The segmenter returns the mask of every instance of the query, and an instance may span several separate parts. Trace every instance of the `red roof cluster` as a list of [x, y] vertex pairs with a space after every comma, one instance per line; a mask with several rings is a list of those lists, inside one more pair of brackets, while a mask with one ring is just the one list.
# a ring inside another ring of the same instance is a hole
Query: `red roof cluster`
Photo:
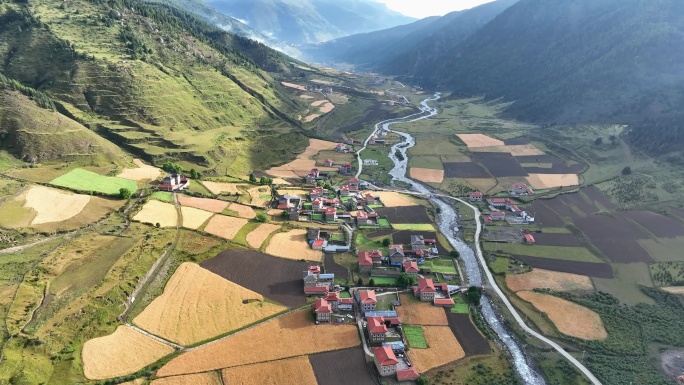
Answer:
[[376, 303], [377, 301], [376, 295], [374, 290], [363, 290], [365, 291], [360, 291], [358, 292], [359, 296], [359, 301], [363, 304], [369, 304]]
[[436, 292], [435, 287], [433, 282], [432, 279], [428, 278], [419, 278], [418, 281], [418, 288], [419, 292]]
[[371, 316], [367, 318], [367, 326], [369, 333], [378, 334], [383, 333], [383, 334], [387, 332], [387, 328], [384, 322], [384, 318], [381, 316]]
[[382, 366], [390, 366], [397, 365], [398, 361], [392, 349], [388, 346], [377, 347], [373, 348], [373, 352], [378, 363]]

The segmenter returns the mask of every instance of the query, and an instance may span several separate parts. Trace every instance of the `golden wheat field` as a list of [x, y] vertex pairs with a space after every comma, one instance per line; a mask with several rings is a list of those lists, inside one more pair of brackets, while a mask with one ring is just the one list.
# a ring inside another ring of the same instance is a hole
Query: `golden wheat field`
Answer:
[[[337, 144], [338, 143], [325, 141], [314, 139], [309, 139], [309, 145], [302, 154], [301, 154], [293, 161], [281, 166], [274, 167], [266, 171], [270, 175], [283, 178], [299, 178], [305, 176], [311, 169], [315, 167], [316, 162], [311, 158], [323, 150], [334, 150]], [[338, 169], [336, 168], [317, 167], [322, 171], [334, 171]]]
[[206, 211], [191, 207], [181, 207], [181, 211], [183, 219], [183, 227], [194, 230], [199, 228], [203, 224], [214, 214], [211, 212]]
[[[385, 207], [398, 207], [413, 206], [418, 205], [412, 197], [402, 194], [394, 192], [380, 191], [371, 191], [370, 193], [374, 196], [378, 196]], [[363, 192], [364, 195], [367, 192]]]
[[280, 226], [271, 224], [261, 224], [261, 225], [246, 235], [246, 240], [250, 246], [258, 250], [271, 233], [280, 229]]
[[503, 146], [504, 142], [500, 140], [493, 138], [483, 134], [457, 134], [458, 137], [465, 143], [468, 148], [486, 147], [499, 146]]
[[42, 186], [32, 186], [27, 192], [25, 196], [25, 206], [37, 213], [30, 223], [33, 225], [55, 222], [59, 222], [67, 220], [79, 214], [86, 206], [90, 201], [91, 197], [87, 195], [73, 194]]
[[419, 181], [430, 183], [441, 183], [444, 179], [444, 170], [430, 169], [426, 168], [410, 167], [410, 177]]
[[557, 291], [590, 290], [594, 289], [591, 279], [587, 276], [568, 273], [558, 272], [534, 268], [531, 272], [520, 274], [507, 274], [506, 277], [507, 286], [513, 291], [530, 291], [534, 289], [546, 288]]
[[240, 229], [249, 221], [247, 219], [231, 217], [222, 215], [216, 215], [210, 219], [205, 228], [204, 231], [208, 233], [225, 239], [232, 240]]
[[179, 203], [183, 206], [191, 207], [199, 209], [216, 213], [220, 213], [224, 211], [229, 204], [229, 202], [227, 202], [215, 199], [202, 198], [192, 197], [178, 194], [178, 199]]
[[154, 225], [159, 222], [160, 227], [176, 227], [177, 223], [177, 212], [175, 207], [173, 204], [161, 202], [156, 200], [149, 200], [137, 214], [133, 218], [133, 220]]
[[222, 370], [224, 383], [234, 385], [250, 385], [254, 384], [265, 385], [291, 385], [296, 378], [296, 385], [318, 385], [313, 369], [307, 356], [300, 356], [292, 358], [242, 366]]
[[256, 217], [256, 213], [252, 207], [240, 204], [235, 203], [231, 203], [228, 207], [228, 209], [233, 211], [237, 213], [239, 217], [248, 219], [252, 219]]
[[443, 308], [435, 306], [431, 303], [421, 302], [412, 295], [401, 294], [401, 306], [395, 307], [403, 323], [411, 325], [424, 325], [447, 326], [448, 322]]
[[312, 249], [307, 242], [307, 231], [303, 229], [295, 229], [288, 232], [277, 233], [272, 237], [266, 250], [266, 253], [283, 258], [297, 260], [304, 259], [310, 261], [320, 262], [323, 254], [321, 251]]
[[432, 369], [460, 359], [465, 357], [465, 352], [451, 330], [448, 326], [424, 326], [423, 329], [426, 340], [429, 347], [426, 349], [412, 349], [408, 351], [408, 356], [415, 367], [422, 373]]
[[579, 178], [577, 174], [530, 174], [527, 178], [528, 183], [534, 188], [539, 189], [545, 189], [558, 187], [565, 186], [574, 186], [579, 184]]

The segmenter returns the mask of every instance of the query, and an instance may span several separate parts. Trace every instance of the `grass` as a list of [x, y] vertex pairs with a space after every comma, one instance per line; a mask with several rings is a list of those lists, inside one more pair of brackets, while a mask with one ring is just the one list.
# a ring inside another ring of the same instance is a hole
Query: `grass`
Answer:
[[[366, 238], [363, 232], [358, 232], [356, 238], [356, 245], [359, 250], [360, 251], [379, 250], [387, 252], [388, 248], [383, 246], [382, 241], [383, 238], [375, 239]], [[391, 236], [386, 237], [391, 240]]]
[[418, 326], [403, 325], [403, 331], [409, 347], [419, 349], [427, 349], [428, 345], [422, 328]]
[[434, 225], [430, 224], [392, 224], [392, 227], [397, 230], [404, 230], [425, 231], [435, 231]]
[[137, 191], [137, 184], [133, 181], [121, 178], [104, 176], [82, 169], [75, 169], [49, 182], [53, 185], [67, 188], [78, 191], [87, 192], [95, 192], [107, 195], [118, 195], [121, 188], [126, 188], [132, 192]]
[[432, 259], [424, 261], [426, 262], [420, 266], [423, 268], [429, 268], [433, 272], [451, 274], [457, 274], [457, 270], [452, 259]]
[[396, 278], [388, 277], [381, 277], [371, 276], [370, 279], [374, 280], [375, 286], [396, 286]]
[[381, 228], [382, 227], [390, 228], [391, 226], [390, 222], [385, 218], [379, 218], [378, 220], [378, 224]]
[[456, 295], [451, 298], [453, 299], [455, 304], [454, 305], [450, 310], [452, 313], [467, 314], [469, 313], [469, 308], [468, 306], [461, 295]]
[[410, 167], [414, 167], [440, 170], [444, 168], [443, 167], [441, 159], [437, 156], [412, 156], [408, 155], [410, 156], [409, 165]]
[[611, 265], [613, 268], [614, 278], [610, 279], [592, 278], [592, 281], [597, 291], [606, 292], [611, 294], [617, 298], [623, 303], [634, 305], [641, 302], [642, 303], [653, 304], [653, 299], [643, 293], [640, 286], [649, 287], [653, 287], [653, 283], [649, 266], [645, 263], [616, 264], [616, 263]]
[[150, 199], [155, 199], [163, 202], [172, 203], [174, 202], [173, 196], [174, 195], [170, 192], [157, 191], [150, 195]]
[[504, 274], [508, 272], [509, 268], [509, 258], [502, 257], [498, 257], [493, 261], [489, 262], [489, 266], [493, 273], [498, 274]]
[[660, 262], [677, 261], [682, 261], [681, 251], [684, 246], [684, 237], [680, 236], [679, 237], [669, 238], [645, 239], [638, 240], [639, 244], [655, 259]]
[[524, 255], [536, 257], [574, 261], [601, 263], [603, 261], [597, 257], [584, 247], [568, 247], [514, 244], [498, 243], [484, 242], [484, 250], [491, 252], [501, 252], [514, 255]]
[[347, 291], [344, 291], [340, 292], [340, 298], [351, 298], [351, 294]]

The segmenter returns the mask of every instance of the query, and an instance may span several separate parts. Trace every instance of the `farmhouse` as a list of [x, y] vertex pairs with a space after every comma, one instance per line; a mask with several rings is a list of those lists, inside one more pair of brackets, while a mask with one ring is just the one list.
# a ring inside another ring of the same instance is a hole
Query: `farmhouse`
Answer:
[[528, 187], [525, 183], [516, 183], [511, 186], [510, 194], [515, 195], [533, 195], [534, 191]]
[[318, 168], [313, 168], [306, 176], [306, 183], [309, 184], [315, 184], [320, 178], [321, 180], [320, 173], [320, 172]]
[[285, 194], [286, 195], [280, 195], [278, 199], [278, 204], [277, 208], [285, 210], [293, 207], [298, 209], [300, 208], [302, 199], [298, 196], [289, 195]]
[[364, 196], [365, 202], [368, 206], [369, 205], [375, 204], [376, 200], [376, 197], [369, 193], [366, 193]]
[[323, 249], [326, 245], [326, 241], [322, 239], [317, 239], [312, 242], [311, 247], [314, 250], [323, 250]]
[[335, 147], [335, 151], [339, 152], [348, 153], [349, 151], [349, 150], [346, 145], [347, 144], [341, 143], [340, 143]]
[[374, 212], [368, 213], [364, 211], [358, 211], [356, 216], [357, 226], [378, 226], [378, 214]]
[[309, 191], [309, 199], [313, 201], [314, 199], [321, 198], [324, 196], [325, 190], [323, 187], [319, 186], [317, 186]]
[[385, 323], [384, 317], [367, 317], [367, 326], [369, 338], [371, 343], [381, 343], [385, 341], [387, 330]]
[[373, 348], [373, 352], [375, 357], [374, 361], [377, 369], [381, 376], [390, 376], [395, 374], [397, 365], [399, 362], [396, 357], [392, 349], [388, 346], [382, 346]]
[[532, 234], [526, 234], [525, 233], [524, 238], [525, 243], [530, 244], [535, 244], [536, 242], [536, 241]]
[[372, 159], [364, 159], [363, 162], [364, 166], [375, 166], [379, 165], [379, 164], [378, 160]]
[[417, 275], [419, 271], [419, 270], [417, 262], [413, 261], [407, 261], [403, 263], [403, 268], [405, 273], [412, 275]]
[[325, 159], [324, 164], [325, 167], [332, 167], [334, 164], [334, 160], [330, 159]]
[[325, 274], [321, 273], [320, 266], [310, 266], [307, 271], [303, 271], [304, 291], [305, 295], [325, 295], [330, 289], [333, 284], [334, 278], [334, 274]]
[[349, 186], [350, 190], [351, 191], [358, 192], [360, 187], [360, 181], [359, 179], [354, 177], [349, 179], [347, 185]]
[[413, 250], [423, 250], [425, 247], [425, 243], [424, 236], [420, 235], [412, 235], [410, 236], [411, 248]]
[[401, 382], [404, 381], [410, 381], [418, 379], [420, 375], [415, 367], [411, 367], [406, 369], [400, 370], [397, 371], [397, 380]]
[[511, 205], [513, 205], [512, 199], [508, 198], [492, 198], [488, 200], [489, 205], [494, 208], [499, 209], [509, 209]]
[[316, 322], [330, 322], [332, 317], [332, 308], [328, 301], [322, 298], [318, 298], [315, 302], [312, 307], [316, 318]]
[[422, 277], [418, 279], [418, 286], [413, 287], [414, 295], [420, 299], [421, 301], [426, 302], [433, 301], [435, 297], [436, 290], [432, 279]]
[[390, 264], [399, 266], [400, 265], [404, 262], [406, 257], [404, 252], [403, 245], [390, 245], [389, 248], [389, 252]]
[[369, 311], [374, 311], [377, 302], [376, 295], [374, 290], [360, 290], [356, 292], [356, 298], [360, 305], [361, 310], [364, 314]]
[[294, 221], [299, 221], [300, 217], [298, 208], [294, 207], [291, 207], [287, 209], [289, 220]]
[[352, 298], [340, 298], [339, 304], [338, 306], [339, 310], [345, 310], [349, 311], [353, 310], [354, 302]]
[[493, 220], [504, 220], [506, 219], [506, 215], [505, 212], [498, 211], [494, 211], [490, 213], [490, 218]]
[[480, 192], [473, 192], [469, 194], [469, 200], [472, 202], [481, 202], [483, 198], [483, 194]]
[[373, 250], [371, 251], [359, 252], [358, 255], [359, 271], [363, 273], [368, 273], [372, 271], [373, 266], [377, 266], [381, 265], [381, 261], [382, 255], [379, 250]]
[[185, 189], [189, 184], [189, 180], [181, 175], [174, 173], [167, 176], [163, 178], [161, 183], [158, 185], [158, 189], [164, 191], [179, 191]]
[[339, 173], [344, 175], [351, 174], [352, 170], [352, 165], [349, 163], [342, 165], [339, 168]]
[[339, 292], [328, 292], [324, 298], [331, 306], [333, 310], [338, 310], [340, 301], [340, 297]]

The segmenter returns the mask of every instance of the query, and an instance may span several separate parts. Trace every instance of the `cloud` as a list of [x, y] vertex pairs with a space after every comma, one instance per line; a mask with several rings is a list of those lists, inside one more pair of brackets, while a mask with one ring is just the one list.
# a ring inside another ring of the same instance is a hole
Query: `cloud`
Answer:
[[430, 16], [440, 16], [453, 11], [468, 9], [494, 0], [375, 0], [385, 4], [392, 9], [406, 15], [418, 18], [422, 18]]

